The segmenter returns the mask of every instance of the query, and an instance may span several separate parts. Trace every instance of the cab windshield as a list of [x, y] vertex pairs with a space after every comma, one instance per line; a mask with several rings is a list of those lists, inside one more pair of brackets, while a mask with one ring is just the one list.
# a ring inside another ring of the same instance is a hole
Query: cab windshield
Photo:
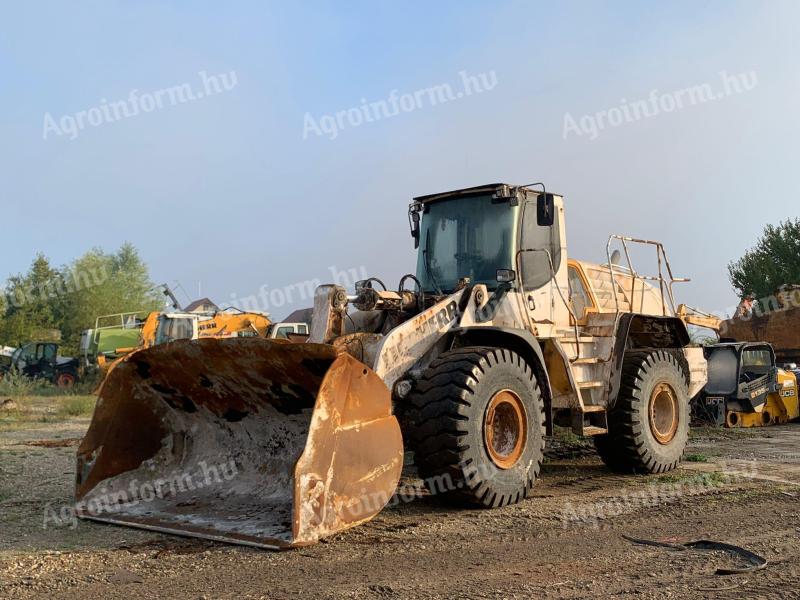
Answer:
[[456, 289], [459, 279], [467, 277], [474, 284], [485, 284], [491, 288], [497, 287], [496, 275], [497, 269], [513, 269], [512, 241], [513, 231], [513, 212], [507, 201], [499, 201], [488, 195], [480, 195], [431, 202], [426, 207], [421, 219], [420, 242], [416, 274], [427, 293], [450, 293]]
[[161, 316], [157, 329], [156, 338], [156, 345], [182, 339], [192, 339], [194, 335], [194, 329], [193, 327], [194, 319], [190, 318], [172, 317]]

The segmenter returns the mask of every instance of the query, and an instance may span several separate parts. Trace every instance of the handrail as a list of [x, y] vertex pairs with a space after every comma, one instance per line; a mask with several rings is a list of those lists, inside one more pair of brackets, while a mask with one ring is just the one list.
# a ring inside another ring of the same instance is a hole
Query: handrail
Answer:
[[[662, 243], [655, 241], [634, 238], [613, 234], [609, 237], [606, 248], [608, 264], [607, 263], [615, 304], [616, 313], [620, 313], [617, 285], [614, 266], [611, 259], [611, 246], [613, 241], [617, 240], [621, 243], [628, 265], [629, 270], [628, 274], [631, 278], [631, 310], [635, 299], [636, 279], [642, 280], [642, 294], [644, 294], [645, 286], [644, 281], [658, 281], [662, 308], [662, 315], [667, 316], [667, 304], [665, 298], [669, 300], [671, 312], [676, 314], [676, 309], [673, 290], [674, 283], [691, 281], [687, 278], [675, 278]], [[658, 276], [641, 275], [634, 269], [630, 255], [628, 243], [633, 243], [645, 245], [651, 245], [655, 247], [658, 267]], [[669, 279], [665, 279], [664, 268]], [[620, 271], [615, 271], [621, 274], [625, 274]]]
[[[95, 344], [99, 343], [100, 332], [104, 330], [120, 328], [126, 328], [126, 319], [132, 317], [138, 318], [139, 314], [145, 316], [150, 313], [147, 311], [129, 311], [131, 312], [115, 313], [96, 317], [95, 326], [92, 330], [92, 343]], [[119, 317], [120, 321], [120, 325], [100, 325], [100, 319], [108, 319], [115, 318]], [[139, 329], [142, 327], [130, 327], [130, 329]], [[141, 319], [143, 323], [145, 319]]]
[[580, 359], [580, 343], [577, 319], [572, 309], [569, 304], [568, 300], [565, 299], [562, 291], [556, 280], [556, 275], [551, 253], [546, 249], [538, 249], [522, 249], [518, 250], [515, 256], [515, 264], [520, 281], [521, 292], [525, 292], [520, 259], [520, 255], [525, 252], [543, 252], [547, 255], [551, 276], [550, 282], [555, 284], [555, 286], [561, 299], [573, 320], [573, 326], [575, 334], [576, 350], [577, 354], [574, 360]]
[[[149, 311], [145, 310], [141, 310], [139, 311], [131, 311], [98, 316], [95, 321], [95, 329], [99, 329], [119, 327], [124, 327], [125, 325], [126, 318], [133, 316], [143, 315], [146, 317]], [[100, 326], [100, 319], [107, 319], [116, 318], [119, 317], [119, 325], [106, 325]]]

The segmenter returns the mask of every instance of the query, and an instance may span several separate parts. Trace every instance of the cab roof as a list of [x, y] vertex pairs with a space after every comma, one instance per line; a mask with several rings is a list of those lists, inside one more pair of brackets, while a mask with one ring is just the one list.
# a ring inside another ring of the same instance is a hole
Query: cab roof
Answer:
[[[491, 183], [484, 185], [454, 190], [438, 193], [414, 197], [413, 201], [419, 203], [426, 203], [453, 197], [477, 195], [488, 194], [497, 194], [498, 197], [510, 197], [515, 190], [519, 188], [530, 189], [529, 185], [538, 185], [540, 184], [518, 185], [503, 183]], [[559, 196], [561, 194], [554, 194]]]
[[746, 341], [744, 342], [723, 342], [709, 345], [708, 348], [713, 350], [720, 349], [726, 349], [724, 348], [732, 349], [737, 352], [740, 352], [745, 349], [751, 347], [755, 347], [768, 348], [772, 350], [771, 344], [767, 342], [758, 342]]

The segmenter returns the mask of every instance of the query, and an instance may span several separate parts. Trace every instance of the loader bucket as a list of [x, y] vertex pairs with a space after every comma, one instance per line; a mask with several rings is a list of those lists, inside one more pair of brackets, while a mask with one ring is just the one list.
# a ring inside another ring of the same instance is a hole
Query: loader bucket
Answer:
[[380, 378], [362, 363], [328, 345], [284, 342], [259, 338], [183, 340], [134, 352], [115, 365], [98, 391], [98, 401], [91, 425], [77, 452], [76, 513], [83, 518], [164, 532], [273, 549], [306, 545], [374, 517], [392, 497], [401, 474], [403, 450], [399, 426], [391, 411], [390, 393]]

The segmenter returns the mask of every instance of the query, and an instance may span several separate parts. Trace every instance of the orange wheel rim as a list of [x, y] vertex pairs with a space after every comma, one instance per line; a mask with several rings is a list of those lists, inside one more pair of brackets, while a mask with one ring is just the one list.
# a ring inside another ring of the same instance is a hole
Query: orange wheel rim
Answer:
[[656, 385], [651, 394], [649, 405], [649, 422], [651, 431], [656, 441], [663, 445], [669, 444], [676, 435], [679, 423], [679, 409], [677, 396], [673, 388], [667, 382]]
[[519, 460], [525, 448], [527, 439], [527, 417], [524, 405], [519, 396], [510, 390], [505, 389], [498, 392], [492, 397], [487, 408], [484, 424], [484, 440], [487, 451], [494, 464], [502, 469], [508, 469], [514, 466]]

